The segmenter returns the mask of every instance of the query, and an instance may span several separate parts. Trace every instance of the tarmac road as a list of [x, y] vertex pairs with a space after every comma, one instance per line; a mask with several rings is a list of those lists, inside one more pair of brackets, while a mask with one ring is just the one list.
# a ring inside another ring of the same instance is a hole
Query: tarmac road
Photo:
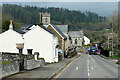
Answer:
[[112, 63], [107, 60], [104, 59], [97, 55], [82, 54], [82, 56], [73, 61], [67, 68], [56, 76], [57, 80], [67, 78], [71, 79], [75, 78], [79, 80], [119, 80], [117, 79], [118, 77], [118, 65]]

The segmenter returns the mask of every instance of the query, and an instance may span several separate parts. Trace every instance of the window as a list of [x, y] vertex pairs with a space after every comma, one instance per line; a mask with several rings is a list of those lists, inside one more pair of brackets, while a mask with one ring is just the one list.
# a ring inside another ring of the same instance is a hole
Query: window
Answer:
[[27, 49], [28, 54], [32, 55], [32, 50], [34, 49]]
[[48, 21], [48, 19], [46, 17], [45, 20], [46, 24]]

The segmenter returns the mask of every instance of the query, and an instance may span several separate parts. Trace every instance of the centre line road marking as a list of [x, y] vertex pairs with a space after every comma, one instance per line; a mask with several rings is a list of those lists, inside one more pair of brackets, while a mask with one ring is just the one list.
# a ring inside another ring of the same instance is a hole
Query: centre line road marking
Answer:
[[88, 71], [89, 73], [89, 68]]
[[76, 70], [78, 70], [78, 67], [76, 67]]
[[96, 63], [94, 59], [90, 56], [95, 63]]
[[90, 68], [93, 69], [93, 67]]
[[70, 66], [75, 60], [76, 60], [82, 56], [82, 55], [78, 57], [69, 63], [65, 68], [60, 71], [60, 73], [59, 73], [54, 77], [57, 78]]
[[90, 76], [90, 73], [88, 71], [88, 76]]
[[87, 60], [88, 62], [89, 64], [89, 60]]

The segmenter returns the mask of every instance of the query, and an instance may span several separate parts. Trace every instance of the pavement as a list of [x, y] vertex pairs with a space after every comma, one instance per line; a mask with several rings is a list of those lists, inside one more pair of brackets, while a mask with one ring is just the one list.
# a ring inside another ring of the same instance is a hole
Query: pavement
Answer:
[[82, 56], [73, 61], [68, 67], [67, 65], [67, 68], [62, 71], [57, 75], [53, 78], [57, 78], [57, 80], [62, 80], [63, 78], [68, 79], [70, 79], [68, 80], [75, 78], [73, 79], [84, 80], [118, 80], [118, 65], [116, 64], [111, 63], [111, 62], [97, 55], [82, 54]]
[[68, 64], [75, 59], [81, 55], [79, 54], [77, 55], [72, 58], [70, 58], [66, 59], [66, 58], [62, 60], [57, 63], [50, 64], [44, 65], [44, 66], [33, 70], [27, 71], [25, 71], [21, 73], [10, 76], [3, 79], [4, 80], [14, 79], [14, 80], [18, 79], [22, 80], [20, 79], [26, 78], [27, 80], [27, 78], [31, 79], [36, 78], [47, 78], [45, 79], [49, 78], [47, 79], [51, 78], [57, 73], [61, 70]]

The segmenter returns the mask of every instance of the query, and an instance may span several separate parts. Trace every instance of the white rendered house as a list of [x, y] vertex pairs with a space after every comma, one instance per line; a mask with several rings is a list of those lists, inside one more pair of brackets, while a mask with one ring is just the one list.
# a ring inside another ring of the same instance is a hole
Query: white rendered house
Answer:
[[86, 45], [90, 44], [90, 39], [85, 36], [84, 37], [84, 44]]
[[45, 59], [45, 62], [50, 62], [48, 63], [54, 62], [58, 62], [58, 53], [57, 44], [58, 46], [57, 42], [57, 38], [56, 35], [49, 31], [49, 30], [42, 26], [38, 26], [38, 25], [36, 26], [26, 33], [25, 33], [23, 37], [24, 37], [24, 46], [23, 53], [26, 54], [34, 54], [35, 52], [39, 53], [39, 57], [41, 58], [41, 57]]
[[19, 53], [18, 49], [16, 48], [16, 44], [21, 43], [23, 43], [22, 35], [17, 32], [13, 30], [13, 26], [11, 21], [11, 24], [9, 26], [9, 30], [6, 31], [1, 34], [0, 35], [0, 52], [4, 52], [13, 53]]

